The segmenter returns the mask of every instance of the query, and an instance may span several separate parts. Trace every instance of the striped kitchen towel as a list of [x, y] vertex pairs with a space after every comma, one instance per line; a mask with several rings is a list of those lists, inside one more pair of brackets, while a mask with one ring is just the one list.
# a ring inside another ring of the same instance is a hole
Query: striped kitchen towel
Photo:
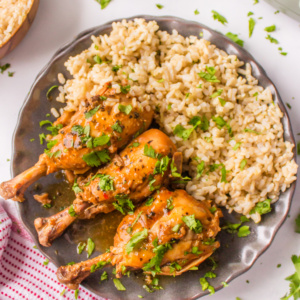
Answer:
[[[35, 248], [32, 240], [26, 231], [22, 227], [21, 223], [16, 219], [11, 219], [0, 204], [0, 300], [10, 299], [17, 300], [33, 300], [37, 299], [42, 300], [48, 300], [66, 299], [71, 300], [75, 299], [74, 291], [69, 289], [65, 286], [57, 281], [56, 276], [56, 267], [50, 262]], [[80, 286], [77, 300], [100, 300], [102, 299], [84, 288]]]

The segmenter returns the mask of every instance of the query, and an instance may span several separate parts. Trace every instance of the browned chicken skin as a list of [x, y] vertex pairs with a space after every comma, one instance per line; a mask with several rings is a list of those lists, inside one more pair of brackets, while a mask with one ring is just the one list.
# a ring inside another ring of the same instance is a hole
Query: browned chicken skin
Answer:
[[109, 165], [99, 170], [95, 175], [91, 175], [83, 181], [79, 183], [76, 198], [72, 206], [55, 215], [48, 218], [37, 218], [34, 223], [38, 234], [40, 243], [45, 246], [50, 246], [52, 241], [63, 233], [64, 230], [78, 217], [84, 219], [89, 219], [100, 213], [107, 213], [115, 209], [117, 209], [123, 212], [126, 208], [133, 209], [133, 204], [136, 204], [150, 195], [155, 190], [168, 183], [170, 172], [169, 167], [173, 156], [177, 158], [176, 163], [179, 169], [181, 169], [181, 163], [176, 152], [176, 148], [172, 141], [162, 132], [156, 129], [152, 129], [147, 131], [134, 140], [118, 155], [116, 155]]
[[[140, 110], [138, 107], [133, 107], [131, 98], [122, 94], [114, 95], [113, 89], [109, 89], [107, 85], [99, 96], [94, 97], [86, 102], [75, 114], [65, 112], [53, 125], [61, 124], [62, 127], [56, 136], [52, 136], [48, 143], [53, 144], [52, 148], [40, 156], [37, 164], [9, 181], [3, 182], [0, 186], [0, 195], [5, 199], [12, 199], [20, 202], [24, 200], [23, 194], [28, 187], [30, 185], [44, 175], [61, 170], [71, 170], [77, 174], [81, 174], [87, 171], [90, 167], [99, 166], [107, 161], [110, 155], [126, 145], [132, 138], [135, 134], [139, 134], [146, 130], [150, 126], [153, 116], [153, 111]], [[107, 97], [118, 100], [117, 105], [111, 105], [112, 102], [106, 101]]]
[[184, 190], [176, 190], [172, 192], [164, 188], [162, 188], [153, 195], [154, 201], [149, 206], [149, 200], [141, 207], [136, 210], [134, 214], [125, 216], [118, 228], [114, 240], [114, 246], [110, 248], [110, 253], [103, 254], [95, 258], [72, 265], [64, 266], [58, 268], [57, 273], [58, 280], [62, 283], [66, 284], [69, 288], [76, 289], [81, 282], [92, 272], [108, 263], [116, 266], [116, 277], [121, 277], [126, 271], [131, 270], [143, 269], [145, 273], [164, 275], [179, 275], [188, 270], [192, 267], [197, 266], [212, 254], [219, 246], [219, 242], [214, 239], [220, 230], [219, 223], [219, 218], [222, 214], [217, 208], [213, 214], [210, 210], [210, 203], [207, 201], [197, 201]]

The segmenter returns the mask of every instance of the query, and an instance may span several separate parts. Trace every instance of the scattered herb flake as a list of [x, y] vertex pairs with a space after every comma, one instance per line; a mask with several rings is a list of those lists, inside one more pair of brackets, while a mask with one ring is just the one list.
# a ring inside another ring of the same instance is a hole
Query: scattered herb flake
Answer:
[[196, 233], [201, 233], [202, 231], [202, 225], [200, 221], [201, 220], [195, 219], [195, 215], [187, 215], [189, 216], [184, 216], [182, 217], [182, 221], [187, 225], [190, 230], [192, 230]]
[[100, 106], [100, 105], [92, 109], [85, 113], [85, 118], [88, 119], [92, 117], [94, 115], [95, 115], [98, 110], [99, 110]]
[[292, 108], [290, 104], [288, 103], [286, 103], [286, 105], [290, 110]]
[[249, 37], [251, 37], [252, 36], [255, 25], [255, 20], [252, 18], [250, 18], [249, 21]]
[[216, 82], [216, 83], [220, 82], [214, 74], [216, 73], [214, 72], [216, 72], [214, 67], [210, 67], [206, 66], [206, 68], [207, 72], [202, 72], [198, 73], [199, 76], [209, 82]]
[[119, 104], [118, 108], [120, 112], [122, 112], [126, 114], [127, 115], [129, 115], [132, 110], [132, 106], [130, 105], [125, 105]]
[[267, 199], [261, 202], [258, 202], [255, 206], [250, 212], [250, 214], [256, 213], [257, 212], [261, 215], [269, 213], [272, 210], [271, 205], [271, 199]]
[[213, 15], [213, 19], [218, 21], [224, 25], [229, 22], [227, 20], [224, 16], [223, 16], [217, 12], [213, 10], [211, 11]]
[[268, 32], [274, 32], [276, 30], [276, 26], [274, 25], [270, 25], [272, 26], [265, 27], [265, 29], [264, 30]]
[[125, 250], [126, 248], [126, 253], [128, 254], [133, 251], [134, 247], [135, 247], [140, 243], [147, 238], [148, 234], [148, 230], [146, 229], [143, 230], [139, 232], [134, 233], [129, 241], [126, 245]]
[[45, 259], [44, 263], [43, 261], [43, 265], [45, 265], [45, 266], [49, 264], [49, 260], [48, 259]]
[[230, 32], [229, 32], [225, 35], [232, 40], [232, 41], [236, 43], [242, 47], [244, 46], [244, 41], [240, 39], [239, 39], [237, 34], [234, 34]]
[[195, 15], [199, 15], [199, 12], [197, 8], [194, 12]]
[[248, 16], [254, 15], [254, 13], [250, 11], [249, 11], [247, 15]]
[[76, 299], [78, 298], [79, 290], [80, 289], [76, 289], [74, 293], [75, 300]]
[[103, 62], [100, 56], [99, 55], [95, 55], [93, 58], [93, 61], [94, 59], [95, 63], [100, 64], [104, 63]]
[[156, 4], [156, 6], [158, 9], [162, 9], [164, 6], [160, 4]]
[[115, 278], [113, 280], [114, 284], [117, 289], [117, 290], [121, 291], [125, 291], [126, 289], [119, 279]]
[[90, 257], [90, 256], [93, 252], [95, 248], [95, 245], [92, 239], [90, 238], [89, 237], [87, 243], [87, 247], [88, 257]]
[[245, 237], [249, 235], [250, 233], [249, 226], [245, 225], [243, 226], [241, 226], [238, 231], [238, 237]]
[[278, 40], [274, 38], [270, 35], [267, 35], [266, 39], [270, 41], [270, 42], [275, 44], [279, 44]]
[[247, 160], [245, 159], [243, 159], [240, 164], [240, 168], [242, 171], [245, 167], [247, 163]]
[[131, 87], [132, 86], [128, 85], [126, 86], [120, 86], [121, 93], [126, 94], [130, 91]]
[[54, 89], [58, 88], [58, 85], [53, 85], [53, 86], [49, 88], [46, 94], [46, 98], [49, 100], [51, 100], [50, 94]]

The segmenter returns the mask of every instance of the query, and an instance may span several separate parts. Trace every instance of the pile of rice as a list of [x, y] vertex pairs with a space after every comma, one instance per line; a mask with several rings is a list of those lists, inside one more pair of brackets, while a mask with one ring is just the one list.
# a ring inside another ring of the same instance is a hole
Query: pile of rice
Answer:
[[[296, 179], [297, 165], [293, 158], [293, 144], [283, 141], [283, 128], [281, 121], [283, 114], [276, 103], [274, 104], [271, 91], [258, 85], [258, 81], [251, 74], [250, 64], [245, 64], [234, 55], [229, 55], [203, 39], [193, 36], [186, 38], [180, 35], [175, 30], [170, 34], [161, 30], [155, 21], [147, 22], [141, 18], [133, 21], [114, 22], [111, 34], [97, 37], [93, 36], [91, 47], [74, 57], [70, 57], [64, 65], [74, 78], [65, 82], [63, 75], [59, 73], [59, 80], [62, 84], [57, 101], [66, 102], [66, 110], [76, 110], [83, 99], [96, 95], [106, 82], [111, 81], [114, 89], [120, 93], [120, 85], [131, 85], [129, 94], [134, 97], [134, 103], [144, 109], [154, 108], [156, 112], [155, 117], [161, 128], [173, 141], [184, 156], [184, 170], [188, 171], [192, 180], [186, 185], [186, 190], [198, 200], [210, 199], [221, 206], [225, 206], [230, 212], [235, 211], [250, 217], [257, 223], [262, 219], [258, 213], [249, 214], [251, 209], [259, 202], [270, 198], [273, 204], [278, 198], [281, 191], [285, 191]], [[198, 128], [193, 131], [187, 141], [173, 134], [174, 129], [179, 123], [186, 129], [191, 128], [189, 121], [193, 116], [208, 117], [210, 127], [206, 132]], [[213, 67], [219, 82], [210, 82], [200, 77], [198, 73], [207, 71], [207, 67]], [[213, 116], [220, 116], [232, 127], [233, 137], [229, 135], [228, 127], [219, 128], [212, 119]], [[223, 164], [226, 169], [226, 182], [221, 182], [221, 166], [212, 172], [209, 166], [214, 164]], [[201, 177], [197, 179], [197, 166], [202, 160], [206, 165]], [[104, 63], [95, 63], [93, 58], [98, 55]], [[211, 97], [217, 90], [223, 90], [219, 97]], [[246, 159], [246, 166], [241, 171], [240, 163]], [[112, 70], [112, 66], [121, 66], [117, 73]], [[260, 134], [243, 131], [247, 128]], [[222, 106], [219, 98], [223, 99], [227, 102]]]
[[18, 27], [22, 24], [28, 13], [32, 5], [33, 0], [0, 0], [0, 47], [9, 39]]

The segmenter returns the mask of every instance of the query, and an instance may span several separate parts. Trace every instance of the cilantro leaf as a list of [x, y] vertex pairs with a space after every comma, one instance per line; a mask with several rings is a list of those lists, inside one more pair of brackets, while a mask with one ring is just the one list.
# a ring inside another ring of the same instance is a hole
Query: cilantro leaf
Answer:
[[247, 160], [245, 159], [243, 159], [240, 164], [240, 168], [242, 171], [245, 167], [247, 163]]
[[250, 214], [257, 212], [261, 215], [266, 214], [270, 212], [271, 212], [272, 208], [271, 207], [271, 199], [267, 199], [261, 202], [258, 202], [255, 206], [250, 212]]
[[121, 67], [122, 69], [122, 65], [115, 65], [117, 66], [113, 66], [112, 69], [113, 72], [117, 72]]
[[195, 215], [187, 215], [189, 216], [184, 216], [182, 217], [182, 221], [188, 226], [190, 230], [192, 230], [196, 233], [201, 233], [203, 228], [202, 229], [202, 225], [200, 221], [200, 220], [195, 219]]
[[249, 21], [249, 37], [251, 37], [252, 36], [255, 25], [255, 20], [252, 18], [250, 18]]
[[272, 32], [276, 30], [276, 26], [274, 25], [270, 25], [272, 26], [265, 27], [265, 29], [264, 30], [268, 32]]
[[249, 226], [245, 225], [243, 226], [241, 226], [238, 231], [238, 237], [245, 237], [249, 235], [250, 233]]
[[197, 8], [194, 12], [195, 15], [199, 15], [200, 13]]
[[58, 85], [54, 85], [52, 86], [48, 89], [48, 90], [46, 94], [46, 98], [49, 100], [51, 100], [50, 94], [54, 89], [58, 88]]
[[132, 106], [130, 105], [123, 105], [119, 104], [118, 108], [120, 112], [122, 112], [126, 114], [127, 115], [129, 115], [132, 110]]
[[88, 166], [93, 167], [97, 167], [101, 165], [103, 163], [108, 163], [106, 162], [110, 161], [110, 157], [107, 151], [106, 150], [102, 150], [100, 151], [96, 151], [83, 155], [82, 159], [86, 162]]
[[92, 109], [85, 113], [85, 118], [87, 119], [91, 118], [94, 114], [97, 114], [95, 113], [99, 110], [100, 106], [100, 105]]
[[95, 245], [92, 239], [90, 238], [88, 238], [87, 244], [87, 248], [88, 256], [86, 257], [90, 257], [90, 256], [93, 252], [95, 248]]
[[216, 116], [212, 117], [213, 120], [216, 124], [219, 129], [223, 128], [225, 126], [227, 128], [229, 136], [232, 137], [233, 137], [233, 134], [231, 126], [220, 116], [214, 117]]
[[213, 10], [211, 11], [213, 15], [213, 19], [216, 20], [217, 20], [224, 25], [229, 22], [227, 20], [224, 16], [223, 16], [217, 12]]
[[82, 192], [82, 190], [79, 186], [77, 182], [77, 178], [75, 178], [72, 188], [72, 189], [74, 192], [76, 194], [80, 192]]
[[131, 87], [132, 86], [128, 85], [126, 86], [120, 86], [121, 93], [126, 94], [130, 91]]
[[179, 137], [180, 137], [184, 140], [187, 140], [190, 136], [193, 131], [194, 131], [194, 127], [187, 129], [184, 128], [181, 124], [177, 124], [173, 131], [173, 133]]
[[151, 145], [149, 147], [148, 144], [145, 144], [144, 149], [144, 155], [152, 158], [157, 158], [158, 156], [158, 155], [155, 151]]
[[230, 32], [229, 32], [225, 35], [232, 40], [232, 41], [236, 43], [242, 47], [244, 46], [244, 41], [240, 39], [239, 39], [237, 34], [234, 34]]
[[113, 280], [114, 284], [117, 289], [117, 290], [121, 291], [125, 291], [126, 289], [119, 279], [115, 278]]
[[74, 217], [78, 216], [77, 215], [74, 209], [73, 204], [69, 207], [69, 208], [68, 212], [70, 216]]
[[156, 174], [160, 174], [164, 175], [164, 171], [165, 173], [168, 169], [170, 158], [167, 156], [164, 157], [160, 160], [157, 161], [155, 165], [155, 168], [153, 173], [154, 175]]
[[154, 200], [151, 196], [150, 199], [149, 197], [145, 203], [146, 206], [151, 206]]
[[121, 125], [121, 122], [120, 121], [116, 121], [112, 126], [111, 129], [112, 127], [113, 131], [115, 131], [119, 133], [122, 133], [123, 129]]
[[94, 138], [93, 141], [93, 147], [102, 146], [107, 144], [107, 142], [108, 144], [110, 140], [110, 136], [103, 134], [105, 135], [103, 135], [99, 137]]
[[133, 251], [134, 247], [135, 247], [141, 242], [147, 238], [148, 234], [148, 230], [146, 229], [143, 230], [139, 232], [134, 233], [129, 241], [126, 245], [125, 250], [126, 248], [126, 253], [128, 254]]
[[216, 83], [220, 82], [215, 75], [214, 75], [216, 71], [215, 71], [214, 67], [210, 67], [206, 66], [206, 68], [207, 72], [202, 72], [198, 73], [199, 76], [209, 82], [216, 82]]
[[115, 196], [115, 198], [116, 202], [112, 203], [115, 208], [123, 214], [125, 214], [126, 211], [133, 211], [135, 207], [132, 202], [128, 197], [127, 195], [126, 195], [119, 194]]
[[160, 4], [156, 4], [156, 6], [158, 9], [162, 9], [164, 6]]
[[205, 163], [206, 162], [202, 161], [197, 165], [197, 177], [196, 177], [197, 179], [201, 177], [203, 173], [205, 167]]
[[221, 95], [223, 91], [223, 89], [219, 89], [211, 95], [210, 98], [214, 98]]
[[270, 42], [275, 44], [279, 44], [278, 40], [269, 35], [267, 35], [266, 40], [267, 38]]
[[113, 180], [110, 175], [101, 174], [97, 174], [97, 177], [100, 178], [99, 183], [99, 188], [104, 191], [109, 191], [114, 190], [114, 184]]
[[103, 62], [100, 56], [99, 55], [95, 55], [93, 58], [94, 62], [98, 64], [102, 64]]
[[82, 253], [86, 246], [86, 243], [84, 242], [80, 242], [79, 244], [78, 242], [77, 249], [77, 253], [80, 254]]
[[101, 9], [105, 9], [111, 1], [112, 0], [95, 0], [101, 5]]
[[181, 224], [176, 224], [172, 229], [173, 232], [177, 233], [179, 230], [181, 226]]
[[100, 280], [103, 281], [108, 279], [108, 275], [106, 271], [104, 271], [101, 276]]

